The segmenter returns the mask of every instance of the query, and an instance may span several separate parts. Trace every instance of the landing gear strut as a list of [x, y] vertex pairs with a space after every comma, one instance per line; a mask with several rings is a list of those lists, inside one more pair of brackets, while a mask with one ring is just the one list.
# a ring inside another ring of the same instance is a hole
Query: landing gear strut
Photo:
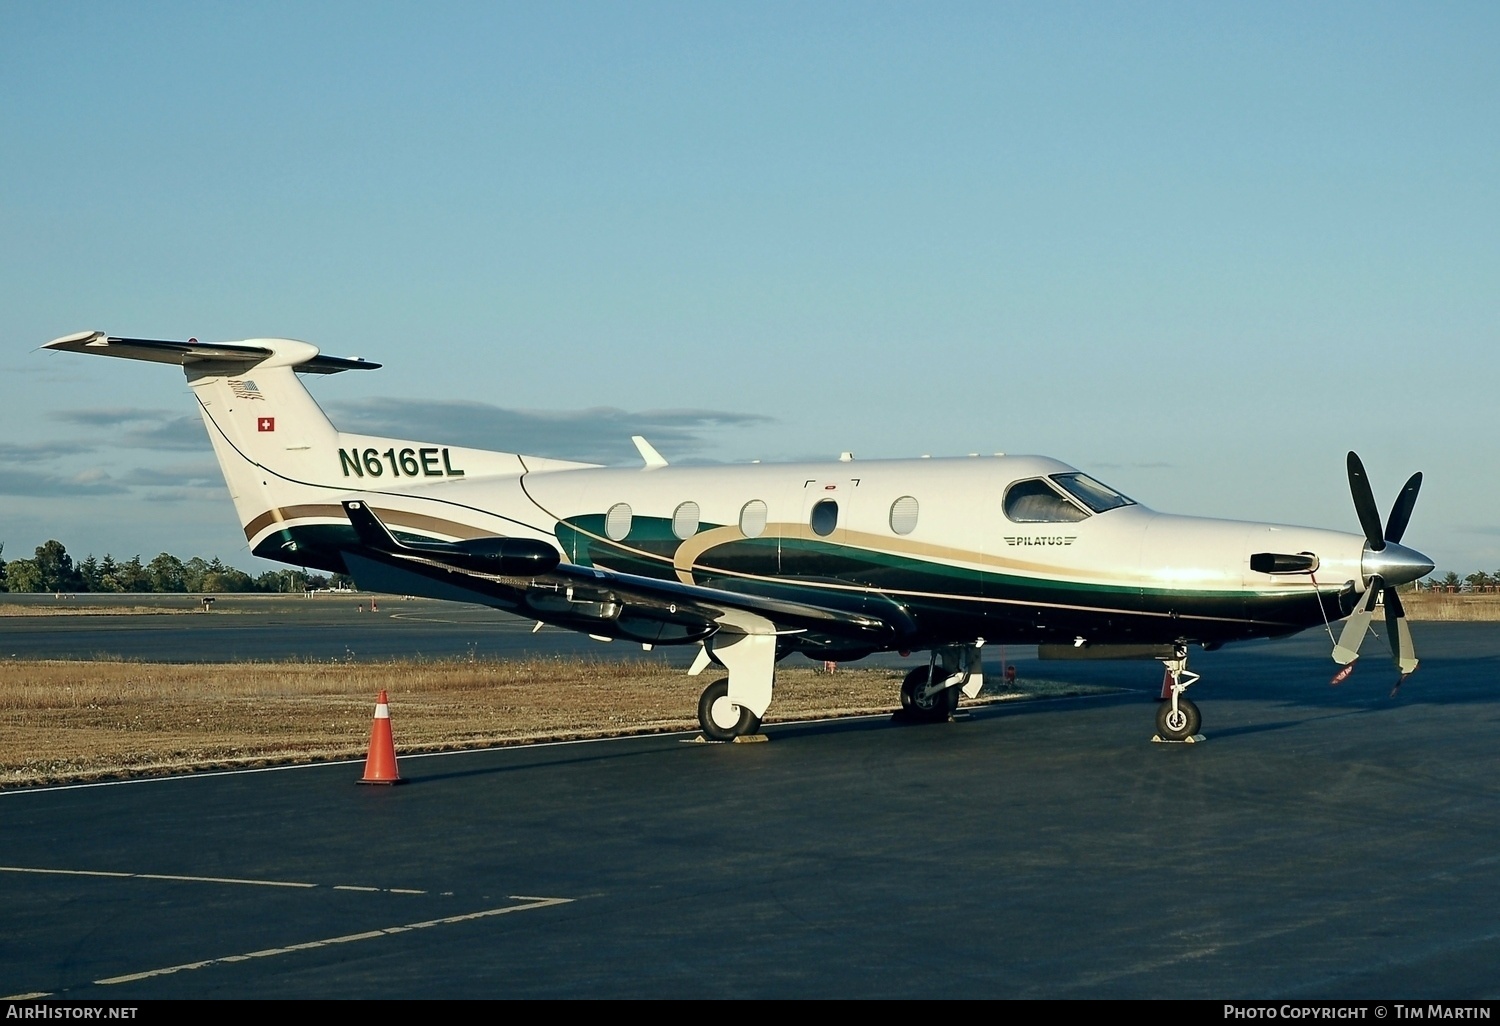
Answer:
[[1184, 696], [1184, 691], [1199, 679], [1199, 675], [1187, 670], [1187, 647], [1179, 645], [1175, 648], [1173, 658], [1162, 660], [1170, 677], [1169, 696], [1158, 708], [1156, 716], [1157, 736], [1156, 740], [1170, 742], [1184, 742], [1202, 739], [1199, 730], [1201, 726], [1201, 715], [1197, 706]]

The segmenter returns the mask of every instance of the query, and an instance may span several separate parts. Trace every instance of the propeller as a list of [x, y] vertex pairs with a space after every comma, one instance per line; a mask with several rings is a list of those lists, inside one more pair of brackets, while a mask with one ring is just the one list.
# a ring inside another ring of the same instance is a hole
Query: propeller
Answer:
[[1424, 555], [1400, 544], [1408, 525], [1422, 482], [1422, 473], [1413, 474], [1395, 500], [1383, 530], [1369, 479], [1357, 454], [1351, 451], [1346, 459], [1352, 499], [1367, 543], [1361, 562], [1361, 570], [1369, 579], [1364, 601], [1348, 618], [1333, 651], [1333, 659], [1345, 667], [1334, 678], [1334, 684], [1341, 683], [1351, 672], [1379, 599], [1383, 600], [1389, 641], [1393, 658], [1400, 675], [1391, 693], [1395, 695], [1405, 680], [1418, 666], [1404, 609], [1396, 586], [1416, 580], [1433, 570], [1433, 563]]

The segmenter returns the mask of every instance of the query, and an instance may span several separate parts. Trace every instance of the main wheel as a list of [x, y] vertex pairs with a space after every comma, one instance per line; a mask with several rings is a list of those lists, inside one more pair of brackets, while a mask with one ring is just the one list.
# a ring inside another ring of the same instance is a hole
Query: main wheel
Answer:
[[736, 737], [754, 734], [760, 729], [761, 720], [749, 710], [734, 703], [728, 697], [729, 682], [726, 677], [710, 683], [703, 691], [698, 707], [700, 726], [705, 736], [713, 741], [730, 741]]
[[[957, 686], [946, 688], [934, 694], [925, 696], [921, 693], [927, 684], [932, 667], [921, 666], [910, 671], [903, 680], [900, 695], [903, 710], [911, 717], [926, 722], [946, 722], [958, 706], [959, 690]], [[941, 667], [934, 671], [940, 674], [945, 672]]]
[[1164, 703], [1157, 709], [1156, 722], [1159, 735], [1167, 741], [1182, 741], [1198, 733], [1201, 723], [1201, 715], [1195, 704], [1184, 697], [1179, 696], [1175, 711], [1170, 701]]

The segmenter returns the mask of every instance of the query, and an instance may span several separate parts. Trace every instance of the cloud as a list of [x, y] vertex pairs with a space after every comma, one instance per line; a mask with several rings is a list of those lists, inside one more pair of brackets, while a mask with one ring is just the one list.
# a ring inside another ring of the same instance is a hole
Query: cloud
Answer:
[[212, 448], [201, 418], [195, 415], [186, 415], [156, 424], [126, 429], [113, 442], [121, 447], [157, 450], [163, 449], [174, 450], [207, 451]]
[[1461, 526], [1457, 528], [1458, 531], [1464, 533], [1488, 535], [1500, 535], [1500, 525], [1473, 525], [1469, 526]]
[[152, 488], [181, 488], [189, 486], [220, 486], [224, 482], [217, 464], [202, 463], [181, 465], [162, 468], [136, 467], [120, 479], [123, 484]]
[[150, 503], [160, 503], [179, 504], [187, 502], [207, 502], [225, 506], [229, 496], [226, 490], [221, 486], [217, 488], [204, 487], [200, 488], [173, 488], [153, 489], [142, 496], [143, 500]]
[[440, 441], [471, 447], [601, 463], [630, 462], [639, 458], [629, 436], [644, 435], [670, 460], [681, 461], [704, 444], [704, 435], [714, 430], [768, 422], [772, 419], [761, 415], [699, 409], [630, 411], [607, 407], [570, 411], [515, 410], [472, 401], [372, 399], [330, 404], [334, 420], [342, 429], [368, 434], [425, 441]]
[[50, 498], [58, 497], [119, 494], [127, 490], [100, 470], [90, 470], [71, 477], [31, 471], [0, 469], [0, 494], [6, 495]]
[[76, 409], [53, 411], [50, 416], [57, 420], [94, 429], [111, 429], [106, 432], [95, 431], [96, 442], [120, 447], [159, 450], [205, 450], [210, 446], [200, 418], [194, 414], [180, 415], [168, 410], [124, 407]]
[[57, 457], [75, 455], [92, 451], [96, 446], [80, 442], [44, 442], [19, 444], [11, 443], [0, 443], [0, 464], [31, 463], [46, 461]]
[[70, 423], [93, 427], [108, 426], [117, 426], [121, 424], [141, 421], [158, 420], [171, 415], [169, 411], [158, 409], [147, 409], [123, 407], [108, 408], [71, 409], [52, 411], [49, 415], [54, 419]]

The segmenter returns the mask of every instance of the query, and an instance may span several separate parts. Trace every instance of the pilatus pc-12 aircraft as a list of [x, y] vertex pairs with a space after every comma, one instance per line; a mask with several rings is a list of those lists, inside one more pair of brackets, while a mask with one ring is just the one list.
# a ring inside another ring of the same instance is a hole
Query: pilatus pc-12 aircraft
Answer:
[[962, 696], [974, 698], [982, 685], [981, 648], [988, 643], [1037, 644], [1042, 658], [1141, 658], [1165, 663], [1171, 696], [1158, 707], [1156, 728], [1162, 740], [1192, 739], [1200, 728], [1200, 711], [1183, 694], [1199, 677], [1186, 669], [1190, 647], [1285, 635], [1348, 616], [1332, 655], [1351, 665], [1382, 596], [1391, 649], [1402, 679], [1418, 666], [1397, 587], [1431, 572], [1429, 558], [1401, 544], [1422, 476], [1409, 479], [1383, 527], [1359, 457], [1349, 453], [1348, 472], [1362, 534], [1157, 513], [1064, 463], [1040, 456], [672, 467], [643, 439], [635, 439], [644, 465], [626, 469], [338, 431], [297, 377], [377, 368], [379, 364], [326, 356], [308, 342], [268, 338], [213, 344], [120, 338], [90, 331], [54, 340], [48, 349], [181, 365], [193, 391], [251, 549], [258, 556], [350, 575], [361, 589], [477, 603], [594, 636], [657, 645], [703, 645], [689, 673], [717, 665], [728, 673], [703, 690], [697, 713], [705, 736], [721, 741], [756, 733], [773, 696], [776, 661], [790, 653], [843, 662], [886, 650], [932, 654], [902, 682], [899, 699], [911, 718], [947, 720]]

